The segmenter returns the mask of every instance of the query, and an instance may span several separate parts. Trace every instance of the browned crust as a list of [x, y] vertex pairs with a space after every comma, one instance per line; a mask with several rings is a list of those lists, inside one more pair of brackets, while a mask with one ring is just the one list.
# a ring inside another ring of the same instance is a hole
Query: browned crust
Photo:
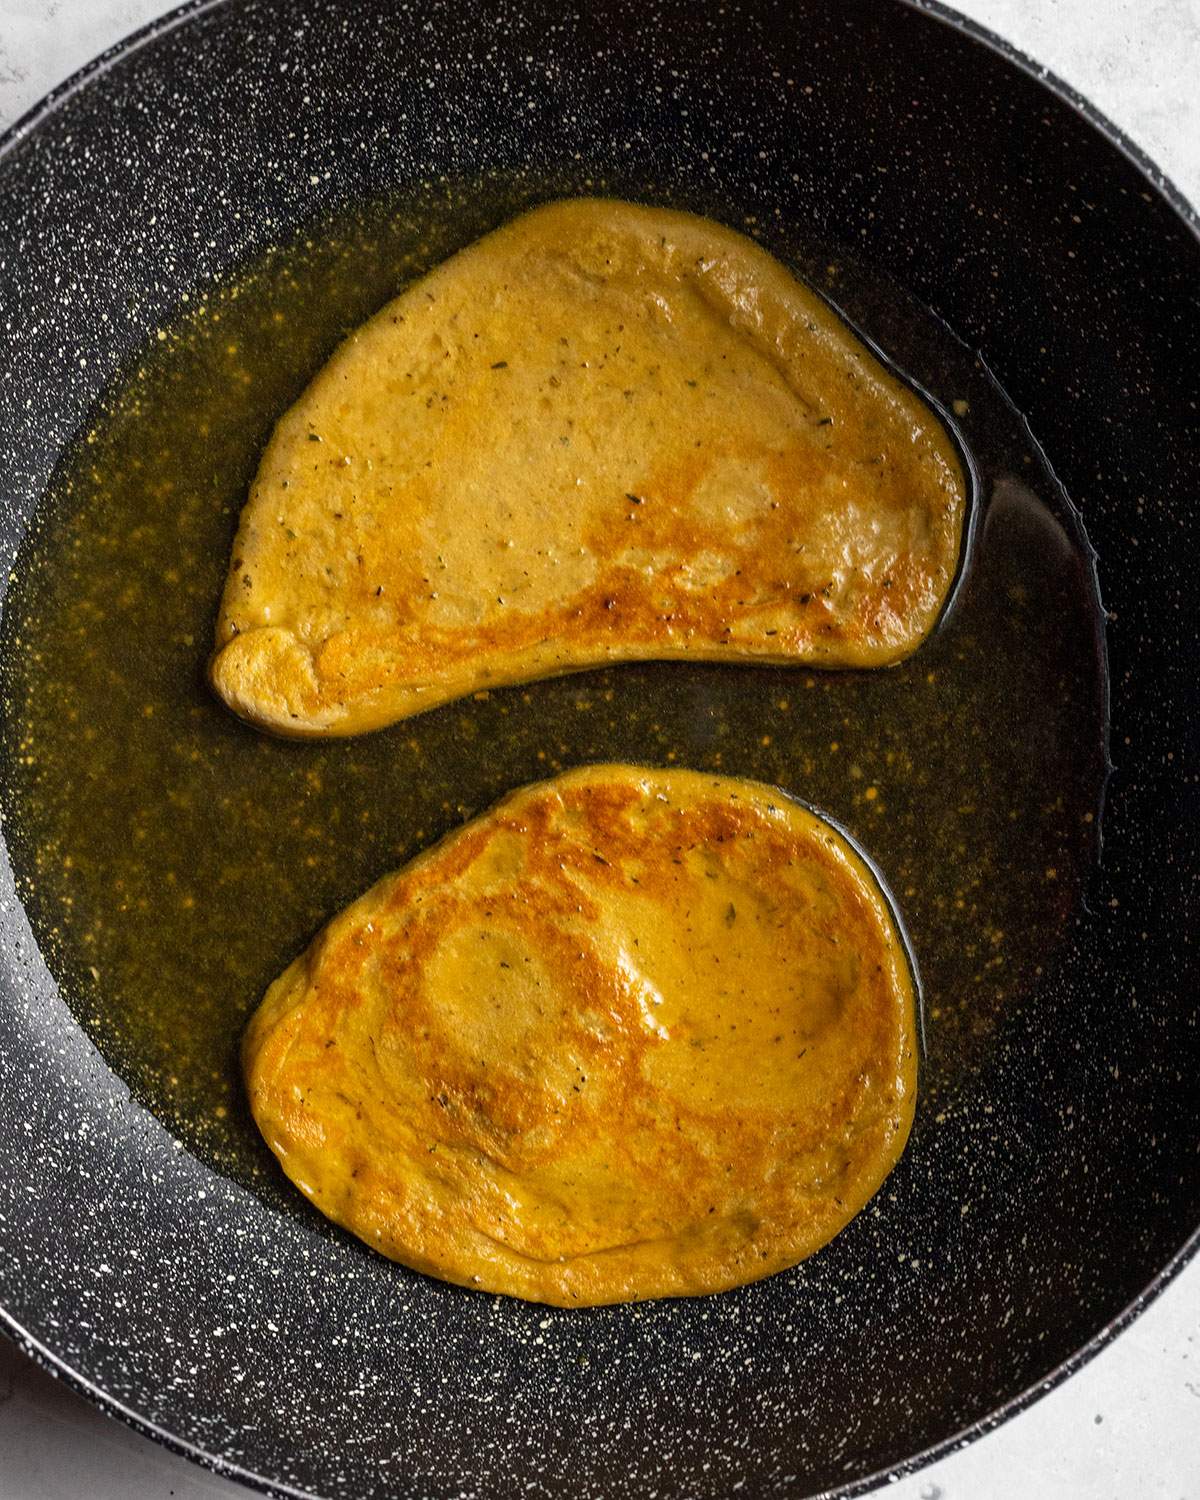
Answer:
[[[911, 1122], [915, 1089], [914, 996], [904, 950], [886, 901], [863, 861], [826, 822], [766, 786], [696, 773], [601, 765], [516, 792], [343, 911], [271, 988], [244, 1036], [244, 1064], [254, 1117], [287, 1172], [322, 1210], [388, 1256], [449, 1281], [564, 1306], [721, 1291], [792, 1265], [827, 1242], [871, 1197], [902, 1151]], [[478, 954], [497, 954], [495, 1013], [479, 980]], [[514, 991], [510, 964], [536, 964], [540, 989]], [[726, 908], [738, 919], [708, 922], [704, 902]], [[648, 1015], [645, 994], [660, 995], [661, 1008]]]

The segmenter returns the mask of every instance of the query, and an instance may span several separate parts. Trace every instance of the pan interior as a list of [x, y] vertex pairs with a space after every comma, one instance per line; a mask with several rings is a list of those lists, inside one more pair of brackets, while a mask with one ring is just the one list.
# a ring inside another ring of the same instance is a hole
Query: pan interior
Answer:
[[[228, 715], [207, 690], [202, 675], [236, 518], [270, 427], [346, 332], [433, 263], [533, 202], [569, 192], [613, 192], [665, 202], [649, 185], [506, 175], [380, 200], [320, 223], [183, 304], [109, 389], [63, 460], [19, 558], [3, 621], [4, 711], [0, 794], [20, 896], [68, 1005], [136, 1095], [200, 1156], [277, 1204], [306, 1214], [262, 1146], [245, 1110], [235, 1057], [241, 1028], [269, 982], [329, 917], [379, 877], [511, 788], [584, 761], [627, 760], [691, 766], [774, 782], [840, 820], [877, 862], [896, 897], [923, 975], [927, 1055], [915, 1152], [962, 1081], [986, 1066], [997, 1024], [1023, 1007], [1077, 911], [1097, 843], [1106, 765], [1103, 635], [1092, 558], [1078, 518], [1004, 393], [952, 333], [885, 274], [781, 225], [740, 224], [832, 300], [943, 408], [975, 475], [972, 521], [960, 585], [937, 633], [908, 663], [877, 673], [671, 664], [628, 666], [479, 695], [358, 740], [291, 744], [260, 736]], [[669, 200], [722, 217], [717, 202]]]

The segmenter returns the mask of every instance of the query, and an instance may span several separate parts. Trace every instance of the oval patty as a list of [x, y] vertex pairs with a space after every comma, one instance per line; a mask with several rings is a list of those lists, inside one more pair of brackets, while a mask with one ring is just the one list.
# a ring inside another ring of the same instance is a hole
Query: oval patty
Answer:
[[244, 1065], [254, 1119], [286, 1172], [322, 1211], [389, 1257], [452, 1282], [564, 1306], [725, 1290], [790, 1266], [828, 1242], [868, 1201], [901, 1155], [912, 1120], [916, 1076], [914, 991], [904, 946], [886, 899], [867, 865], [832, 825], [765, 785], [698, 773], [597, 765], [518, 791], [373, 888], [339, 915], [271, 987], [244, 1036]]
[[479, 689], [631, 659], [690, 658], [880, 667], [910, 654], [932, 628], [956, 574], [966, 497], [953, 443], [930, 409], [884, 369], [825, 303], [754, 242], [700, 217], [611, 201], [574, 199], [535, 210], [470, 246], [404, 292], [345, 342], [275, 429], [242, 515], [221, 608], [211, 675], [216, 691], [244, 718], [283, 735], [345, 735], [377, 727]]

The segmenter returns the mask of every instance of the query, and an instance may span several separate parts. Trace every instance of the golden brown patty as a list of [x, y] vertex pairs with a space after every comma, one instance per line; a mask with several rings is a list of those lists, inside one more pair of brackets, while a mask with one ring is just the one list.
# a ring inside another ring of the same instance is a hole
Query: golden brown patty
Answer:
[[244, 1039], [244, 1064], [254, 1118], [289, 1176], [324, 1212], [388, 1256], [453, 1282], [564, 1306], [724, 1290], [787, 1267], [821, 1247], [863, 1207], [900, 1156], [912, 1121], [915, 1085], [914, 994], [904, 949], [885, 898], [867, 866], [834, 828], [773, 788], [733, 778], [611, 765], [581, 769], [517, 792], [369, 891], [334, 920], [270, 988]]
[[965, 504], [964, 483], [951, 441], [931, 411], [888, 373], [825, 304], [756, 244], [704, 218], [610, 201], [576, 200], [544, 206], [482, 239], [416, 283], [346, 341], [276, 428], [252, 488], [233, 550], [211, 671], [215, 690], [243, 717], [281, 734], [330, 735], [369, 730], [475, 690], [622, 660], [677, 657], [861, 666], [885, 666], [912, 652], [933, 626], [956, 571]]

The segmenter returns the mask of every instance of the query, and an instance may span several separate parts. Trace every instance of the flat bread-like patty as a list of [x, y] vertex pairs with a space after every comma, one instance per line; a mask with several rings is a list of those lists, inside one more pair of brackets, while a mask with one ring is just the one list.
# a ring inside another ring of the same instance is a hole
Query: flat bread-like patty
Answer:
[[473, 244], [410, 287], [342, 345], [274, 431], [241, 518], [221, 607], [211, 677], [216, 690], [242, 717], [282, 735], [344, 735], [372, 729], [477, 690], [629, 659], [682, 658], [876, 667], [908, 656], [933, 627], [956, 574], [967, 494], [953, 443], [934, 413], [885, 369], [828, 306], [758, 245], [708, 219], [608, 200], [570, 200], [537, 209]]
[[873, 873], [837, 829], [781, 792], [758, 783], [686, 771], [601, 764], [516, 792], [353, 902], [272, 985], [244, 1036], [243, 1058], [253, 1117], [288, 1175], [323, 1212], [396, 1261], [462, 1285], [567, 1306], [719, 1291], [788, 1267], [827, 1243], [868, 1201], [902, 1153], [913, 1115], [916, 1075], [914, 986], [896, 921]]

